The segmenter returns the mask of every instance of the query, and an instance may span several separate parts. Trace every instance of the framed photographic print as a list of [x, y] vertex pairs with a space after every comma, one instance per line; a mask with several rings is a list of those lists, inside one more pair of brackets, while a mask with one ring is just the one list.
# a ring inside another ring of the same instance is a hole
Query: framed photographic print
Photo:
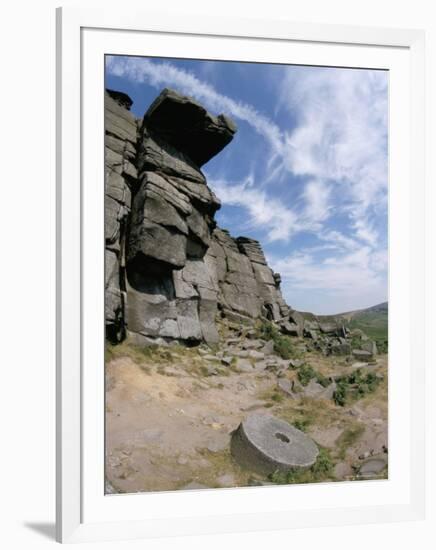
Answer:
[[58, 540], [65, 542], [272, 529], [422, 518], [424, 506], [423, 208], [423, 34], [419, 31], [306, 25], [276, 21], [173, 17], [155, 13], [134, 14], [63, 9], [58, 11], [58, 412]]

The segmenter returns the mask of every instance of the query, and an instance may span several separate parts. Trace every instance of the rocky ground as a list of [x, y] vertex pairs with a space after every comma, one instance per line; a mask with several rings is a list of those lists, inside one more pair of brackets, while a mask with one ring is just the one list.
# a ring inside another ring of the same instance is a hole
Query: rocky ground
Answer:
[[[117, 493], [243, 486], [278, 483], [294, 483], [387, 478], [387, 436], [387, 355], [377, 355], [375, 361], [368, 364], [346, 357], [326, 355], [298, 337], [286, 337], [286, 346], [279, 345], [263, 327], [249, 328], [223, 320], [219, 327], [221, 343], [213, 347], [202, 345], [191, 348], [179, 345], [137, 348], [128, 340], [116, 346], [108, 346], [106, 368], [106, 488], [108, 493]], [[251, 412], [273, 415], [286, 421], [308, 434], [320, 448], [319, 458], [313, 467], [303, 472], [273, 475], [262, 477], [240, 467], [230, 454], [230, 435]]]

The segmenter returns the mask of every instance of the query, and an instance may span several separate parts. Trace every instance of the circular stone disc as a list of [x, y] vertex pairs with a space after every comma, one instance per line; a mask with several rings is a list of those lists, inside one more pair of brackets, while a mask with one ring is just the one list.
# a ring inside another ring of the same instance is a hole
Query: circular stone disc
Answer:
[[314, 464], [318, 455], [318, 449], [314, 441], [301, 431], [284, 421], [269, 415], [252, 414], [243, 421], [233, 435], [231, 448], [233, 456], [241, 465], [268, 475], [277, 470], [285, 471], [298, 468], [307, 468]]

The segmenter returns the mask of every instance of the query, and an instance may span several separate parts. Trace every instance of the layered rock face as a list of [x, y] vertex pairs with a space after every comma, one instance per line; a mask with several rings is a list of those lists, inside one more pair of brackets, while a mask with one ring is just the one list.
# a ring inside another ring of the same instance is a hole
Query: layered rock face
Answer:
[[219, 289], [219, 304], [225, 317], [239, 321], [245, 321], [261, 317], [277, 321], [289, 314], [289, 309], [280, 292], [280, 276], [274, 273], [268, 266], [259, 242], [245, 237], [232, 238], [227, 231], [218, 228], [213, 231], [211, 247], [207, 253], [214, 265]]
[[105, 308], [106, 330], [108, 338], [117, 341], [121, 340], [125, 334], [126, 294], [125, 277], [125, 257], [127, 226], [131, 205], [131, 190], [136, 188], [137, 176], [136, 162], [137, 130], [137, 122], [129, 110], [132, 102], [128, 96], [119, 92], [107, 91], [105, 99], [105, 240], [106, 245], [105, 256]]
[[259, 242], [244, 237], [232, 238], [228, 232], [217, 227], [214, 216], [221, 203], [209, 187], [200, 167], [222, 150], [233, 138], [237, 127], [226, 115], [213, 116], [194, 100], [165, 89], [150, 106], [142, 121], [136, 121], [129, 111], [131, 100], [124, 94], [107, 90], [106, 99], [106, 322], [108, 339], [120, 341], [128, 330], [141, 343], [172, 340], [215, 343], [219, 338], [216, 325], [217, 315], [249, 322], [260, 317], [278, 320], [289, 314], [289, 310], [280, 292], [280, 277], [269, 269]]

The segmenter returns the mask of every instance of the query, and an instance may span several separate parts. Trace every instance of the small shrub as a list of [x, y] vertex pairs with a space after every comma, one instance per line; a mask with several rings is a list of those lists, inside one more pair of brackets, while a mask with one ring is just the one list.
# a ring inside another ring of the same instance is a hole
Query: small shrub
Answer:
[[274, 340], [274, 349], [277, 354], [283, 359], [287, 360], [295, 357], [295, 351], [290, 337], [278, 334]]
[[258, 336], [263, 339], [268, 341], [269, 340], [274, 340], [278, 332], [277, 328], [270, 322], [262, 322], [258, 330]]
[[320, 448], [319, 453], [317, 459], [315, 463], [311, 468], [312, 472], [316, 477], [320, 478], [331, 475], [331, 472], [333, 467], [333, 463], [331, 458], [327, 450], [323, 448]]
[[333, 399], [336, 405], [341, 406], [345, 406], [346, 402], [347, 392], [347, 384], [339, 382], [338, 381], [336, 389], [333, 394]]
[[319, 384], [325, 388], [329, 386], [330, 384], [330, 379], [324, 376], [319, 373], [317, 373], [316, 376], [316, 380]]
[[272, 400], [278, 403], [282, 402], [284, 399], [283, 395], [282, 395], [278, 393], [274, 393], [271, 397]]
[[285, 335], [282, 335], [277, 327], [273, 323], [265, 321], [261, 323], [258, 329], [257, 334], [259, 338], [269, 341], [269, 340], [273, 340], [274, 344], [274, 350], [281, 358], [286, 360], [296, 357], [296, 352], [294, 348], [293, 343], [290, 337]]
[[328, 451], [326, 449], [320, 448], [316, 461], [310, 469], [306, 470], [291, 470], [287, 472], [277, 471], [274, 472], [268, 476], [272, 482], [278, 484], [309, 483], [322, 481], [331, 477], [332, 476], [333, 462]]
[[303, 386], [307, 386], [312, 378], [314, 378], [318, 375], [315, 371], [311, 366], [303, 365], [298, 370], [298, 379]]
[[337, 387], [332, 398], [338, 406], [343, 406], [351, 399], [361, 398], [366, 394], [374, 392], [378, 386], [380, 379], [372, 372], [364, 374], [361, 369], [356, 369], [355, 371], [348, 375], [341, 378], [337, 381]]
[[294, 427], [301, 431], [305, 432], [307, 429], [310, 423], [308, 420], [295, 420], [293, 423]]

